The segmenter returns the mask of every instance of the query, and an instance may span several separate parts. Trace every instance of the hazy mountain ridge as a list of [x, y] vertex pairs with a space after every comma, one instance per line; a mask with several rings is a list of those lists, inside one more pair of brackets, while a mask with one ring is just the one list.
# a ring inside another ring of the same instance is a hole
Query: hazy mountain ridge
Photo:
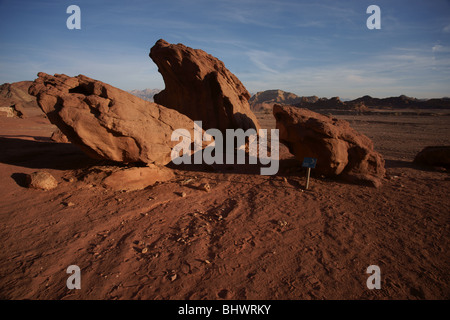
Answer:
[[301, 103], [313, 103], [320, 99], [316, 96], [306, 97], [303, 96], [301, 97], [293, 93], [284, 91], [279, 89], [274, 90], [269, 90], [258, 92], [252, 96], [249, 100], [250, 105], [252, 110], [257, 111], [262, 111], [271, 109], [274, 103], [289, 105], [293, 105]]
[[375, 98], [367, 95], [353, 100], [343, 101], [338, 97], [326, 98], [319, 98], [315, 96], [306, 97], [302, 96], [298, 96], [292, 93], [279, 90], [268, 90], [257, 93], [249, 99], [252, 110], [257, 111], [271, 110], [274, 103], [289, 105], [315, 110], [326, 109], [368, 111], [372, 109], [450, 109], [450, 98], [446, 97], [442, 98], [422, 99], [401, 95], [397, 97]]
[[158, 93], [162, 90], [158, 89], [152, 89], [146, 88], [148, 89], [138, 90], [139, 89], [129, 90], [128, 92], [144, 100], [152, 102], [154, 101], [153, 96]]

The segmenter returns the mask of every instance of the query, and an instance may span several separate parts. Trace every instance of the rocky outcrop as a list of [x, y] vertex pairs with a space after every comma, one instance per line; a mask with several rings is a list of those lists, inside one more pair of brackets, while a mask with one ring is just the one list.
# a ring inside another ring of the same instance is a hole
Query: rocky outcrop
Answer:
[[14, 107], [0, 107], [0, 117], [6, 117], [10, 118], [15, 117], [19, 117], [20, 115], [15, 109]]
[[331, 118], [306, 109], [288, 106], [275, 105], [273, 111], [276, 121], [276, 126], [279, 131], [280, 141], [287, 145], [290, 151], [298, 160], [302, 161], [304, 157], [318, 158], [315, 173], [327, 176], [339, 176], [349, 181], [360, 183], [367, 183], [376, 187], [380, 186], [385, 174], [384, 160], [380, 154], [374, 151], [372, 141], [364, 135], [359, 133], [350, 127], [348, 122]]
[[41, 109], [37, 106], [36, 98], [28, 93], [29, 88], [33, 81], [19, 81], [21, 82], [9, 83], [5, 83], [0, 86], [0, 111], [4, 111], [4, 116], [11, 117], [25, 117], [42, 116], [44, 115]]
[[70, 142], [67, 138], [61, 131], [60, 129], [56, 129], [52, 134], [50, 138], [53, 141], [59, 143], [70, 143]]
[[59, 74], [53, 76], [39, 72], [38, 77], [30, 88], [30, 94], [36, 96], [39, 105], [46, 114], [51, 122], [57, 126], [70, 142], [79, 146], [85, 153], [94, 158], [117, 161], [127, 163], [140, 162], [149, 164], [164, 165], [171, 161], [171, 150], [179, 141], [171, 141], [171, 134], [175, 129], [183, 128], [188, 130], [194, 138], [194, 129], [192, 120], [176, 111], [151, 102], [145, 101], [131, 94], [99, 81], [80, 75], [75, 77]]
[[165, 89], [154, 96], [154, 102], [176, 110], [195, 120], [203, 121], [202, 126], [205, 130], [211, 128], [217, 128], [223, 132], [227, 129], [234, 129], [241, 128], [245, 130], [249, 128], [259, 129], [259, 124], [248, 103], [250, 95], [238, 78], [230, 72], [220, 60], [199, 49], [193, 49], [181, 44], [171, 44], [161, 39], [151, 48], [150, 57], [156, 63], [165, 83]]
[[450, 146], [428, 146], [418, 153], [414, 159], [414, 163], [431, 166], [440, 166], [450, 168]]

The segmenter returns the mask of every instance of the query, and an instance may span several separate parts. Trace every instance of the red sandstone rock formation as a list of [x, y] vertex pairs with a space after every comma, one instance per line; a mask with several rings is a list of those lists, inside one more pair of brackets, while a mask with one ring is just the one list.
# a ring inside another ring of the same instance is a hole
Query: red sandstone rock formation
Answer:
[[369, 138], [351, 128], [346, 121], [334, 119], [308, 110], [295, 107], [275, 105], [273, 111], [276, 121], [276, 125], [280, 132], [280, 141], [286, 144], [298, 160], [302, 161], [304, 157], [318, 158], [315, 172], [328, 176], [339, 176], [354, 182], [365, 182], [376, 187], [380, 185], [385, 174], [384, 161], [381, 155], [373, 150], [373, 143]]
[[165, 83], [165, 89], [154, 96], [154, 102], [176, 110], [195, 120], [203, 120], [203, 129], [216, 128], [224, 132], [227, 128], [234, 129], [241, 128], [245, 130], [249, 128], [260, 129], [256, 117], [251, 110], [248, 102], [250, 95], [239, 79], [228, 70], [220, 60], [199, 49], [193, 49], [180, 44], [171, 44], [161, 39], [151, 48], [150, 57], [156, 63]]
[[150, 164], [164, 165], [171, 161], [171, 149], [179, 142], [171, 140], [171, 134], [175, 129], [182, 128], [189, 130], [193, 138], [194, 129], [192, 120], [176, 111], [141, 99], [129, 93], [99, 81], [81, 75], [74, 77], [59, 74], [52, 76], [44, 73], [40, 73], [30, 88], [30, 94], [36, 96], [39, 105], [46, 114], [51, 122], [57, 126], [69, 141], [77, 145], [86, 153], [93, 158], [104, 159], [128, 163], [139, 162]]

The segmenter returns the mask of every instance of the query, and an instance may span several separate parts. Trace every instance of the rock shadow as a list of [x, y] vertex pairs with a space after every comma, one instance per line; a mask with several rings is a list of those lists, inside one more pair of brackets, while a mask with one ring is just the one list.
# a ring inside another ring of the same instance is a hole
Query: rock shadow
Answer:
[[[82, 152], [79, 148], [72, 144], [64, 143], [49, 142], [47, 137], [35, 137], [27, 136], [35, 140], [26, 140], [15, 137], [0, 136], [0, 162], [11, 165], [22, 167], [38, 169], [49, 169], [66, 170], [79, 169], [91, 165], [97, 164], [101, 161], [90, 158]], [[13, 179], [20, 185], [16, 179], [21, 180], [22, 178], [16, 175]]]

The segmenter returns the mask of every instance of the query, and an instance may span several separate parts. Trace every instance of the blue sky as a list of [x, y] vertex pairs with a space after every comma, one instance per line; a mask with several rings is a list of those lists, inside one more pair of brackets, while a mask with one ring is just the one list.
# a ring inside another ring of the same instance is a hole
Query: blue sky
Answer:
[[[251, 93], [269, 89], [280, 89], [307, 96], [354, 98], [367, 94], [376, 97], [397, 96], [401, 94], [422, 98], [450, 96], [450, 0], [369, 0], [340, 1], [330, 0], [318, 1], [232, 0], [222, 1], [206, 0], [122, 1], [0, 0], [0, 83], [34, 79], [39, 70], [50, 74], [63, 73], [73, 76], [83, 74], [124, 89], [164, 88], [163, 80], [152, 60], [148, 56], [149, 50], [158, 39], [202, 49], [222, 60], [228, 69], [236, 75]], [[370, 30], [366, 27], [367, 7], [374, 4], [381, 8], [381, 30]], [[74, 4], [81, 8], [81, 30], [67, 30], [67, 7]]]

